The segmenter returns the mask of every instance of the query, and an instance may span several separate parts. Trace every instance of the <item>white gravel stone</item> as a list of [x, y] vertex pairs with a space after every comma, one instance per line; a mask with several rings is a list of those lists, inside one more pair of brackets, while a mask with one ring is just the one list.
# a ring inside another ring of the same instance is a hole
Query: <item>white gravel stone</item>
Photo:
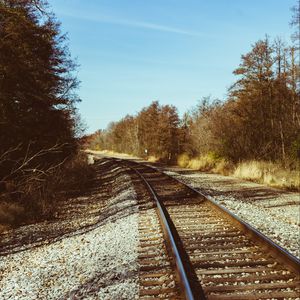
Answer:
[[[86, 232], [75, 231], [74, 235], [52, 243], [1, 257], [0, 262], [0, 299], [31, 299], [135, 299], [138, 294], [138, 267], [137, 263], [138, 255], [138, 212], [134, 210], [130, 214], [114, 221], [110, 220], [103, 225]], [[119, 204], [122, 208], [126, 203], [136, 203], [134, 189], [130, 189], [119, 193], [110, 203], [115, 205], [118, 200]], [[122, 179], [129, 181], [129, 177]]]
[[179, 179], [211, 196], [215, 201], [228, 209], [243, 220], [256, 228], [276, 243], [294, 255], [300, 258], [300, 194], [296, 193], [286, 192], [251, 182], [239, 180], [233, 177], [192, 171], [187, 174], [180, 174], [180, 171], [187, 169], [176, 168], [166, 171], [166, 173]]

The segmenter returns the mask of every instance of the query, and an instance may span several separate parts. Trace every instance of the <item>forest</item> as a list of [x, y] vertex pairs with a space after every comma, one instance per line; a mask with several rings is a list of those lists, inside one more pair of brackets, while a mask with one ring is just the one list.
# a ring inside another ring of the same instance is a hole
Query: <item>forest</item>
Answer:
[[1, 0], [0, 6], [0, 223], [11, 226], [44, 218], [51, 218], [57, 201], [86, 187], [93, 175], [81, 150], [82, 141], [88, 141], [87, 145], [90, 149], [120, 152], [188, 167], [227, 174], [238, 174], [242, 177], [262, 178], [266, 181], [291, 188], [299, 188], [300, 125], [299, 80], [299, 8], [295, 7], [291, 23], [294, 29], [291, 45], [287, 45], [279, 38], [272, 40], [268, 37], [256, 42], [249, 53], [242, 55], [240, 65], [233, 71], [237, 78], [228, 91], [227, 99], [217, 99], [205, 97], [181, 117], [174, 105], [162, 105], [156, 100], [135, 115], [128, 115], [116, 122], [112, 122], [107, 128], [82, 139], [84, 128], [76, 107], [80, 100], [77, 93], [79, 82], [77, 78], [77, 64], [70, 54], [67, 36], [61, 32], [61, 26], [46, 0]]
[[[177, 161], [181, 166], [189, 166], [208, 171], [220, 171], [224, 173], [241, 172], [243, 167], [248, 170], [252, 168], [258, 175], [253, 176], [264, 177], [266, 170], [275, 173], [284, 172], [289, 179], [284, 178], [285, 183], [292, 187], [299, 186], [300, 133], [299, 36], [299, 9], [295, 7], [291, 24], [295, 29], [290, 46], [285, 43], [279, 37], [271, 40], [268, 36], [252, 45], [249, 52], [241, 56], [240, 65], [233, 71], [236, 79], [229, 89], [227, 98], [223, 100], [215, 99], [210, 96], [204, 98], [180, 118], [176, 107], [172, 105], [160, 105], [158, 101], [153, 102], [135, 115], [127, 115], [119, 121], [110, 123], [106, 130], [100, 130], [88, 137], [90, 149], [101, 150], [108, 150], [173, 163]], [[273, 176], [269, 181], [274, 180]]]
[[63, 191], [78, 183], [74, 169], [80, 174], [85, 168], [84, 163], [78, 154], [79, 147], [78, 138], [81, 133], [80, 121], [76, 109], [76, 104], [79, 100], [76, 91], [79, 83], [75, 75], [77, 65], [72, 59], [67, 46], [67, 38], [60, 30], [60, 25], [53, 13], [49, 10], [47, 2], [38, 0], [2, 0], [0, 4], [0, 153], [0, 224], [14, 224], [45, 216], [49, 217], [57, 199], [61, 197]]

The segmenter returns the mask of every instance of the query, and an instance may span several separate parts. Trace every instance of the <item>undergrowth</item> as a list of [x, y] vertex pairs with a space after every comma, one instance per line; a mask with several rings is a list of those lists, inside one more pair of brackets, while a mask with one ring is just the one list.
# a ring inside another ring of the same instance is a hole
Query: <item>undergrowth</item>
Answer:
[[254, 160], [242, 162], [235, 164], [223, 158], [218, 157], [212, 153], [208, 153], [208, 154], [193, 158], [190, 158], [187, 154], [183, 154], [178, 157], [177, 164], [181, 167], [199, 170], [205, 172], [210, 172], [225, 175], [230, 175], [242, 179], [248, 180], [275, 187], [282, 188], [289, 190], [300, 190], [300, 167], [286, 167], [279, 163], [263, 161], [258, 161]]
[[255, 160], [243, 162], [238, 164], [234, 171], [232, 175], [235, 177], [239, 178], [253, 181], [271, 186], [283, 188], [290, 190], [300, 190], [300, 172], [298, 168], [292, 169], [285, 167], [278, 163], [269, 162], [263, 161], [256, 161]]
[[88, 165], [88, 161], [85, 154], [79, 153], [71, 159], [45, 171], [38, 171], [34, 169], [21, 178], [12, 179], [5, 182], [4, 187], [0, 193], [0, 232], [22, 224], [35, 222], [46, 219], [52, 219], [58, 202], [62, 201], [71, 195], [75, 195], [83, 191], [91, 181], [94, 175], [94, 171], [92, 167]]

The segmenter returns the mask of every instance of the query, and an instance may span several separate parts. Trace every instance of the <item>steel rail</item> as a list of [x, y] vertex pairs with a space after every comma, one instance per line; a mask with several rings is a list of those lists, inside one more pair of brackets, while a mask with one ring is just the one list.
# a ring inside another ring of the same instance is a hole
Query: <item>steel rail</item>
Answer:
[[177, 242], [178, 238], [176, 240], [175, 235], [179, 236], [174, 231], [176, 231], [175, 227], [172, 223], [171, 219], [163, 203], [159, 199], [157, 194], [149, 183], [146, 179], [136, 168], [129, 167], [137, 173], [144, 183], [152, 195], [155, 201], [157, 207], [160, 220], [165, 234], [168, 240], [171, 249], [173, 253], [177, 269], [184, 295], [187, 300], [206, 299], [203, 291], [199, 283], [197, 289], [194, 288], [195, 282], [188, 274], [187, 270], [186, 265], [183, 261], [182, 254], [182, 250], [180, 251], [179, 247]]
[[247, 233], [260, 244], [260, 245], [268, 250], [281, 262], [288, 265], [291, 268], [297, 273], [300, 274], [300, 260], [289, 252], [274, 242], [269, 238], [265, 235], [256, 229], [248, 223], [244, 221], [224, 207], [216, 202], [212, 197], [201, 192], [195, 189], [195, 188], [179, 179], [172, 176], [163, 172], [152, 166], [147, 164], [143, 164], [146, 166], [161, 173], [183, 185], [186, 186], [193, 191], [211, 203], [220, 211], [224, 214], [230, 219], [245, 232]]
[[[254, 240], [265, 250], [279, 261], [291, 269], [298, 274], [300, 274], [300, 260], [283, 248], [274, 242], [269, 238], [249, 224], [241, 219], [226, 208], [219, 204], [210, 196], [199, 191], [190, 185], [177, 178], [174, 177], [144, 162], [138, 162], [131, 160], [118, 159], [116, 160], [130, 162], [136, 165], [150, 168], [176, 181], [182, 185], [187, 187], [202, 198], [206, 200], [223, 214], [223, 216], [230, 220], [249, 237]], [[130, 168], [138, 174], [143, 181], [157, 203], [158, 211], [161, 210], [168, 224], [169, 230], [173, 237], [172, 229], [178, 234], [176, 229], [163, 203], [159, 199], [158, 195], [144, 176], [135, 168], [130, 166]], [[179, 272], [179, 266], [184, 268], [183, 269], [185, 276], [179, 274], [182, 281], [187, 280], [188, 285], [187, 290], [191, 292], [185, 292], [186, 299], [205, 299], [205, 296], [201, 287], [201, 297], [192, 290], [192, 282], [188, 276], [182, 259], [180, 259], [180, 264], [176, 263]], [[176, 240], [173, 238], [173, 242], [176, 247]], [[177, 246], [177, 255], [180, 254]], [[176, 257], [175, 252], [174, 255]]]

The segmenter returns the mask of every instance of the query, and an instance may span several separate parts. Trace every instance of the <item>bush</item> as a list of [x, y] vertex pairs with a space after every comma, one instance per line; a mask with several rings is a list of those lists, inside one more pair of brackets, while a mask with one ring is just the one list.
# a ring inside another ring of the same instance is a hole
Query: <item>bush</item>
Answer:
[[204, 155], [199, 156], [195, 158], [190, 158], [187, 154], [183, 154], [179, 156], [177, 162], [179, 166], [198, 170], [203, 171], [221, 172], [221, 173], [229, 168], [230, 164], [225, 159], [218, 157], [215, 153], [211, 152]]
[[90, 182], [94, 175], [94, 171], [92, 167], [88, 165], [88, 160], [86, 154], [80, 153], [70, 159], [45, 171], [33, 169], [23, 177], [18, 177], [5, 183], [5, 190], [0, 195], [0, 224], [5, 225], [17, 226], [24, 222], [31, 222], [40, 220], [53, 218], [57, 203], [65, 199], [71, 195], [77, 194], [85, 190], [87, 186]]
[[[23, 208], [20, 204], [14, 203], [3, 202], [1, 203], [0, 204], [0, 224], [13, 225], [15, 225], [20, 219], [24, 213], [24, 206]], [[1, 228], [0, 230], [1, 232]]]
[[225, 159], [221, 159], [217, 161], [215, 167], [211, 170], [215, 173], [221, 174], [226, 176], [231, 174], [233, 172], [234, 168], [234, 164], [231, 162]]
[[190, 156], [189, 158], [188, 154], [184, 153], [180, 155], [179, 155], [177, 159], [177, 163], [180, 167], [184, 168], [188, 167], [190, 160]]

